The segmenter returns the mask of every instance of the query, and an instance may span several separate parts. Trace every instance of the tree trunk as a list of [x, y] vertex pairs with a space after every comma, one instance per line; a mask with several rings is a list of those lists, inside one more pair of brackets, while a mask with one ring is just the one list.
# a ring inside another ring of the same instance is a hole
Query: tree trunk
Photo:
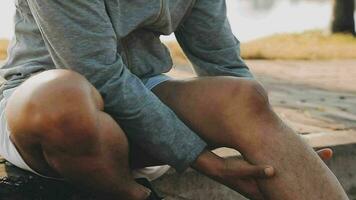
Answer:
[[355, 4], [354, 0], [334, 0], [333, 14], [332, 27], [332, 33], [350, 33], [355, 35], [355, 27], [354, 14]]

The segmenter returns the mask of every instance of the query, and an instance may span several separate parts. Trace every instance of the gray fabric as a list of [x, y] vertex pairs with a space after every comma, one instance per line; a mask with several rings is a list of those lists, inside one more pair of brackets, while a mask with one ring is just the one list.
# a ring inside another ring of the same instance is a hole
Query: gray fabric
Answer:
[[180, 45], [189, 59], [193, 64], [196, 73], [200, 76], [212, 76], [221, 75], [252, 78], [252, 75], [240, 56], [240, 42], [233, 36], [226, 14], [226, 6], [224, 0], [213, 0], [205, 1], [201, 0], [196, 2], [190, 15], [180, 27], [175, 31], [175, 35]]
[[59, 68], [74, 70], [85, 76], [99, 91], [105, 100], [105, 110], [120, 123], [130, 139], [153, 156], [181, 171], [190, 165], [207, 145], [175, 115], [173, 111], [164, 104], [150, 91], [143, 85], [140, 79], [149, 77], [169, 71], [172, 65], [168, 50], [159, 40], [160, 35], [175, 32], [180, 43], [193, 64], [198, 75], [207, 75], [216, 76], [220, 75], [243, 76], [252, 77], [239, 55], [239, 43], [232, 34], [226, 16], [226, 6], [224, 0], [160, 0], [155, 1], [132, 0], [16, 0], [15, 35], [10, 45], [8, 62], [0, 69], [0, 73], [8, 81], [2, 86], [2, 90], [17, 86], [31, 74], [38, 71]]

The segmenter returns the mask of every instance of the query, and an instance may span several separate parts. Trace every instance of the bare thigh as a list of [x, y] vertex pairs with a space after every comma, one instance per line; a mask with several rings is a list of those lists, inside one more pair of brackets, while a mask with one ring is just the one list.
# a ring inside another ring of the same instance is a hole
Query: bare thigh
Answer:
[[[195, 78], [183, 80], [175, 80], [167, 81], [155, 87], [153, 91], [160, 99], [163, 102], [175, 112], [181, 120], [205, 140], [208, 142], [211, 148], [215, 148], [228, 145], [225, 138], [221, 141], [221, 136], [227, 137], [226, 131], [222, 125], [226, 124], [226, 120], [233, 116], [239, 115], [242, 122], [245, 118], [243, 110], [238, 107], [245, 107], [244, 101], [249, 101], [249, 96], [243, 94], [250, 91], [246, 91], [247, 85], [251, 85], [251, 80], [231, 77], [205, 77], [201, 78]], [[236, 99], [236, 93], [240, 96], [239, 101], [234, 102], [234, 105], [231, 104], [232, 99]], [[244, 124], [248, 127], [248, 121]], [[242, 111], [236, 114], [240, 110]]]
[[[103, 102], [101, 97], [97, 90], [88, 82], [78, 74], [64, 70], [49, 70], [32, 76], [20, 85], [16, 89], [9, 98], [6, 105], [5, 112], [9, 129], [11, 133], [10, 137], [24, 161], [34, 170], [44, 175], [55, 177], [59, 175], [48, 165], [43, 150], [43, 140], [51, 134], [44, 130], [51, 127], [51, 122], [50, 118], [55, 117], [60, 112], [68, 112], [68, 116], [74, 116], [80, 108], [75, 105], [94, 105], [95, 109], [99, 110], [103, 110]], [[41, 117], [41, 113], [48, 113], [46, 118]], [[84, 102], [77, 102], [84, 98], [88, 100]], [[71, 98], [76, 96], [77, 94], [79, 98]], [[59, 144], [64, 141], [58, 141]], [[52, 127], [53, 130], [57, 128]], [[80, 91], [81, 95], [77, 92]]]
[[[212, 150], [221, 147], [227, 146], [226, 139], [227, 133], [222, 133], [226, 119], [233, 114], [235, 117], [235, 113], [231, 113], [231, 99], [236, 97], [236, 92], [243, 96], [245, 85], [251, 85], [251, 81], [245, 79], [230, 77], [207, 77], [203, 78], [196, 78], [181, 80], [169, 80], [162, 83], [153, 88], [152, 90], [156, 96], [158, 96], [160, 100], [173, 110], [182, 121], [197, 134], [205, 140], [209, 144], [208, 148]], [[165, 164], [145, 154], [144, 151], [133, 145], [131, 146], [131, 158], [139, 156], [141, 159], [131, 159], [132, 165], [137, 167], [159, 165]], [[244, 106], [243, 103], [236, 102], [235, 106], [237, 110], [239, 106]], [[248, 96], [245, 98], [241, 98], [241, 101], [247, 100]], [[239, 113], [242, 119], [244, 118], [243, 113]], [[222, 135], [224, 139], [221, 141]]]

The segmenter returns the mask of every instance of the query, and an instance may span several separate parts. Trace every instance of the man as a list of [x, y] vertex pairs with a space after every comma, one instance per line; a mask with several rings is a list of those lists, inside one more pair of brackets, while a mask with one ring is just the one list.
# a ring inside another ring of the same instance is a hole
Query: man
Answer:
[[[15, 37], [9, 50], [10, 56], [1, 72], [7, 81], [3, 87], [2, 116], [4, 144], [0, 153], [17, 166], [45, 176], [64, 178], [84, 188], [92, 189], [107, 199], [145, 199], [149, 193], [147, 189], [134, 182], [130, 172], [128, 160], [128, 139], [133, 150], [131, 168], [164, 163], [172, 166], [180, 172], [190, 166], [212, 178], [253, 199], [348, 199], [335, 177], [315, 153], [271, 111], [265, 91], [254, 79], [239, 55], [239, 44], [231, 32], [227, 18], [224, 0], [167, 0], [157, 1], [129, 0], [17, 0]], [[172, 80], [161, 73], [171, 70], [171, 60], [165, 47], [160, 43], [159, 36], [174, 32], [180, 44], [200, 77], [182, 81]], [[233, 148], [241, 152], [246, 160], [222, 159], [207, 149], [223, 146]]]

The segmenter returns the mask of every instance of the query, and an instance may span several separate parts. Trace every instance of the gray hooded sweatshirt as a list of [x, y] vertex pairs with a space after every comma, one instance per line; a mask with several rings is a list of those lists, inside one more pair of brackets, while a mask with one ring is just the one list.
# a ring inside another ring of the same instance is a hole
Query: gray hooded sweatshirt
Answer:
[[9, 48], [9, 56], [7, 61], [0, 71], [6, 82], [1, 86], [1, 91], [18, 86], [32, 74], [41, 71], [59, 68], [73, 70], [85, 76], [98, 90], [104, 98], [105, 106], [105, 111], [118, 121], [130, 140], [154, 157], [172, 166], [179, 171], [186, 169], [199, 155], [206, 148], [206, 143], [184, 124], [169, 107], [164, 104], [149, 90], [143, 84], [141, 79], [151, 77], [169, 71], [172, 67], [172, 62], [168, 50], [160, 41], [159, 36], [174, 33], [185, 53], [192, 63], [198, 76], [218, 76], [253, 77], [240, 57], [238, 40], [233, 36], [226, 14], [225, 0], [15, 0], [16, 5], [15, 26], [15, 35]]

